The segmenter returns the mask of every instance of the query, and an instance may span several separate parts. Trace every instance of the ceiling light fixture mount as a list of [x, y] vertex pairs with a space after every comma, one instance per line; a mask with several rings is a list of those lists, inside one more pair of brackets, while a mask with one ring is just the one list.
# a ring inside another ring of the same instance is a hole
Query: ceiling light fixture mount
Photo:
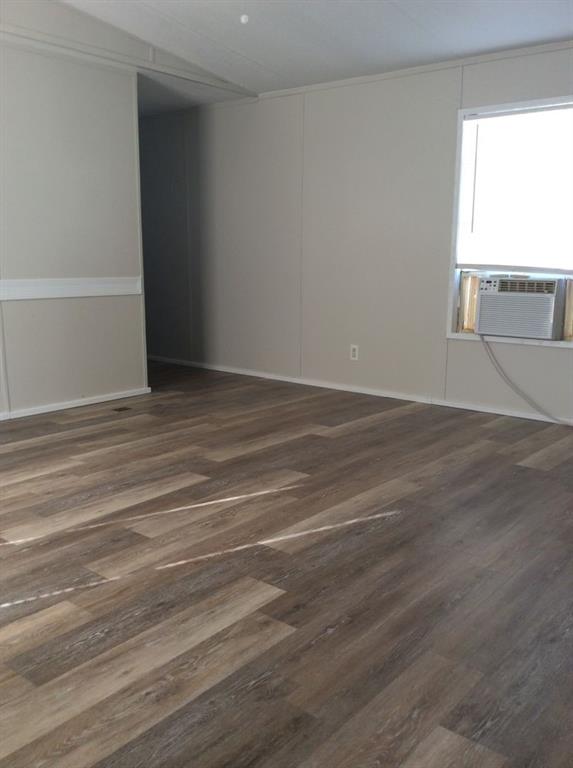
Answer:
[[240, 17], [240, 21], [243, 25], [247, 24], [249, 20], [249, 16], [246, 14], [242, 14]]

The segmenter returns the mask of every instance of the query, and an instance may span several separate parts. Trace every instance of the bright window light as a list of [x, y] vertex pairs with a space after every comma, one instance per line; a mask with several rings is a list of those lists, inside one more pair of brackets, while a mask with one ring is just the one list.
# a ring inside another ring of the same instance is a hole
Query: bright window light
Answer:
[[471, 116], [464, 118], [462, 139], [456, 257], [457, 267], [507, 268], [551, 272], [556, 270], [573, 272], [573, 103], [525, 111]]

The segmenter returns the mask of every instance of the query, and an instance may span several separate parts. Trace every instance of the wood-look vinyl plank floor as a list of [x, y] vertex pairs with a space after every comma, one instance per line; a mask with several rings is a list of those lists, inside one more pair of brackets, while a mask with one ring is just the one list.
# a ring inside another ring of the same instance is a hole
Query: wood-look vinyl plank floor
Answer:
[[491, 768], [572, 768], [573, 757], [573, 431], [565, 426], [172, 366], [152, 366], [153, 394], [0, 424], [0, 768]]

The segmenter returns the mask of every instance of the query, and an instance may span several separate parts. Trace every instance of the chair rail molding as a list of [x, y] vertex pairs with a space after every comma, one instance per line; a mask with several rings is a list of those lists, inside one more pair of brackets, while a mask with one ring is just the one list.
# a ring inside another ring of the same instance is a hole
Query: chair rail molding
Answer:
[[140, 275], [135, 277], [64, 278], [14, 279], [0, 279], [0, 301], [51, 299], [72, 298], [81, 297], [142, 295], [142, 280]]

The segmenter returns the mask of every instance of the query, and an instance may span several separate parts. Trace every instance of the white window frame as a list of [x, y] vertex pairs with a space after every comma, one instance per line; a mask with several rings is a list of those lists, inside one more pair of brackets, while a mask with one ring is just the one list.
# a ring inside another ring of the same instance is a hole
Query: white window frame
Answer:
[[[558, 275], [573, 279], [573, 271], [565, 270], [554, 270], [549, 273], [530, 268], [522, 271], [513, 266], [471, 265], [458, 265], [456, 253], [461, 174], [461, 156], [464, 120], [469, 117], [475, 118], [533, 111], [547, 108], [573, 105], [573, 94], [566, 96], [460, 109], [457, 118], [457, 141], [455, 167], [455, 179], [451, 239], [447, 321], [446, 338], [453, 340], [479, 341], [481, 337], [477, 334], [456, 331], [456, 324], [461, 272], [470, 270], [497, 273], [508, 273], [535, 274], [541, 277], [550, 277]], [[569, 349], [573, 347], [573, 341], [553, 340], [523, 339], [512, 337], [494, 337], [495, 342], [524, 345], [560, 347]]]

